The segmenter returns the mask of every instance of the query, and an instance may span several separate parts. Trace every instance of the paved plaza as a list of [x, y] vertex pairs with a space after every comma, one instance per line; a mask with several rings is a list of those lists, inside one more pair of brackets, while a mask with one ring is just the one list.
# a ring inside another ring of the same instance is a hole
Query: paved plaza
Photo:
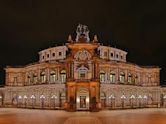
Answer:
[[27, 109], [5, 108], [0, 108], [0, 124], [165, 124], [166, 122], [166, 109], [144, 109], [124, 110], [108, 110], [97, 112], [71, 112], [52, 110], [47, 110]]

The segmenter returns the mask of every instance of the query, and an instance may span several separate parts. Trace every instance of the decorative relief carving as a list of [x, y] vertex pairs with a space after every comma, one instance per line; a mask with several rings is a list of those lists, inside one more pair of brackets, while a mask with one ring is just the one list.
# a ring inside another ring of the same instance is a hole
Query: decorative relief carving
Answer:
[[79, 61], [80, 60], [81, 61], [90, 60], [91, 59], [91, 55], [87, 50], [83, 49], [81, 50], [80, 50], [75, 54], [74, 58]]

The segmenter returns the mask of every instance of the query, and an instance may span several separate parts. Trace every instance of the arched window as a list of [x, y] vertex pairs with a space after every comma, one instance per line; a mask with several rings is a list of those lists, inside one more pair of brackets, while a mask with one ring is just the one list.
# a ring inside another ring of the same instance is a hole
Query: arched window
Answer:
[[50, 74], [50, 83], [54, 83], [55, 82], [57, 77], [56, 78], [56, 74], [55, 71], [51, 71]]
[[27, 83], [30, 84], [31, 82], [31, 78], [29, 74], [27, 77]]
[[132, 84], [135, 84], [137, 76], [136, 75], [132, 75]]
[[88, 68], [82, 65], [81, 67], [77, 69], [78, 75], [78, 79], [87, 79], [88, 77], [87, 76], [88, 72]]
[[115, 83], [115, 72], [111, 72], [110, 75], [110, 81], [111, 83]]
[[40, 76], [41, 76], [41, 83], [46, 83], [46, 76], [45, 72], [42, 72]]
[[136, 73], [135, 78], [135, 84], [139, 83], [138, 82], [138, 75]]
[[61, 78], [61, 82], [64, 83], [66, 82], [66, 70], [62, 70], [60, 73]]
[[104, 71], [100, 71], [100, 82], [102, 82], [102, 84], [105, 80], [105, 72]]
[[106, 105], [106, 93], [102, 92], [100, 94], [100, 98], [102, 107], [105, 107]]
[[37, 76], [36, 72], [33, 76], [33, 84], [36, 84], [37, 82]]
[[128, 73], [128, 83], [131, 84], [132, 82], [132, 77], [131, 73]]
[[120, 83], [124, 83], [125, 81], [125, 76], [124, 72], [121, 72], [119, 76]]

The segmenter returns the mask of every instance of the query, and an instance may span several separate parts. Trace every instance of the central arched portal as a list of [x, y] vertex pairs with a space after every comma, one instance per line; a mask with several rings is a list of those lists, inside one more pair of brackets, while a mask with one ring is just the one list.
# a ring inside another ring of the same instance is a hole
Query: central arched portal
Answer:
[[76, 97], [76, 109], [79, 110], [89, 110], [89, 105], [90, 107], [89, 100], [90, 102], [89, 98], [90, 100], [89, 93], [89, 89], [87, 88], [79, 88], [78, 90], [77, 88]]

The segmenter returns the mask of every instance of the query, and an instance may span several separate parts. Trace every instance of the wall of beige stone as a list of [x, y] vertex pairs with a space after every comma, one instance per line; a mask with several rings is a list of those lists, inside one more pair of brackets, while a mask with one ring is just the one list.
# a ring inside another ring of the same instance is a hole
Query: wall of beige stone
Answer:
[[133, 76], [137, 76], [137, 78], [135, 78], [135, 82], [134, 85], [145, 86], [159, 86], [160, 82], [160, 68], [155, 67], [153, 68], [143, 68], [136, 65], [126, 63], [110, 62], [106, 62], [99, 65], [100, 68], [100, 72], [101, 71], [105, 72], [105, 81], [102, 83], [111, 83], [110, 80], [110, 74], [113, 73], [114, 73], [116, 77], [115, 80], [116, 80], [115, 83], [119, 83], [119, 79], [120, 73], [124, 73], [125, 75], [125, 80], [124, 84], [129, 84], [128, 79], [129, 74], [131, 74]]
[[[101, 87], [101, 95], [105, 94], [105, 106], [109, 108], [122, 108], [122, 107], [127, 108], [136, 107], [134, 108], [143, 107], [160, 107], [161, 101], [161, 96], [162, 88], [158, 87], [144, 87], [134, 86], [120, 85], [116, 85], [102, 84]], [[125, 98], [123, 99], [122, 95], [123, 96], [124, 94]], [[114, 96], [114, 100], [113, 98], [112, 96]], [[115, 103], [112, 103], [113, 102]]]
[[[163, 97], [166, 97], [166, 88], [156, 87], [145, 87], [133, 86], [123, 85], [105, 84], [101, 84], [100, 91], [100, 97], [102, 105], [104, 100], [104, 105], [101, 106], [104, 108], [112, 109], [125, 108], [134, 108], [153, 107], [166, 107], [166, 99]], [[3, 97], [3, 104], [1, 100], [0, 99], [1, 106], [10, 107], [15, 107], [36, 108], [40, 108], [55, 109], [55, 108], [59, 109], [63, 109], [65, 100], [66, 98], [66, 93], [65, 84], [55, 84], [53, 85], [43, 85], [35, 86], [15, 87], [10, 87], [0, 88], [0, 92], [2, 97]], [[34, 94], [35, 98], [31, 98]], [[122, 96], [126, 98], [122, 99]], [[41, 97], [44, 96], [44, 98]]]
[[[53, 64], [49, 63], [37, 63], [39, 64], [25, 66], [24, 68], [13, 68], [15, 67], [6, 68], [6, 85], [9, 86], [17, 86], [32, 85], [39, 84], [52, 83], [56, 84], [57, 83], [61, 83], [61, 80], [60, 73], [64, 65], [52, 63]], [[50, 78], [50, 74], [53, 70], [54, 71], [56, 76], [56, 80], [53, 82], [51, 82], [49, 78]], [[41, 82], [41, 74], [44, 73], [46, 77], [46, 81], [45, 82]], [[36, 76], [37, 78], [37, 82], [34, 83], [32, 78], [34, 77], [32, 76]], [[14, 78], [17, 77], [17, 82], [14, 81]], [[28, 76], [30, 76], [30, 81], [28, 81]]]
[[[22, 86], [27, 85], [42, 84], [41, 80], [41, 73], [43, 73], [44, 72], [46, 76], [46, 82], [43, 83], [62, 83], [61, 80], [60, 72], [62, 69], [64, 65], [57, 63], [41, 63], [39, 64], [30, 65], [23, 67], [25, 68], [6, 68], [6, 85], [11, 86]], [[105, 72], [105, 78], [104, 83], [111, 83], [110, 80], [110, 73], [113, 72], [114, 72], [116, 76], [116, 80], [115, 83], [119, 83], [119, 76], [122, 71], [125, 75], [125, 80], [124, 84], [128, 84], [128, 75], [130, 74], [134, 76], [137, 76], [136, 83], [135, 81], [134, 85], [145, 86], [159, 86], [160, 84], [160, 68], [155, 67], [147, 68], [143, 68], [139, 66], [127, 63], [113, 62], [101, 62], [99, 66], [100, 70]], [[50, 82], [50, 75], [51, 71], [55, 71], [56, 77], [56, 81], [54, 82]], [[31, 82], [28, 82], [28, 76], [31, 76], [36, 75], [38, 80], [37, 82], [33, 83], [31, 78]], [[93, 72], [89, 70], [88, 73], [88, 79], [91, 78], [94, 72]], [[14, 81], [14, 78], [17, 77], [17, 82]], [[76, 70], [75, 71], [75, 73], [78, 73]], [[75, 75], [78, 77], [78, 75], [76, 74]], [[92, 68], [91, 66], [90, 70]]]
[[66, 94], [65, 85], [63, 84], [55, 84], [53, 85], [46, 85], [34, 86], [16, 87], [6, 87], [4, 91], [5, 96], [4, 97], [4, 106], [9, 107], [22, 107], [33, 108], [31, 107], [38, 108], [46, 108], [61, 107], [62, 105], [62, 108], [65, 101]]

